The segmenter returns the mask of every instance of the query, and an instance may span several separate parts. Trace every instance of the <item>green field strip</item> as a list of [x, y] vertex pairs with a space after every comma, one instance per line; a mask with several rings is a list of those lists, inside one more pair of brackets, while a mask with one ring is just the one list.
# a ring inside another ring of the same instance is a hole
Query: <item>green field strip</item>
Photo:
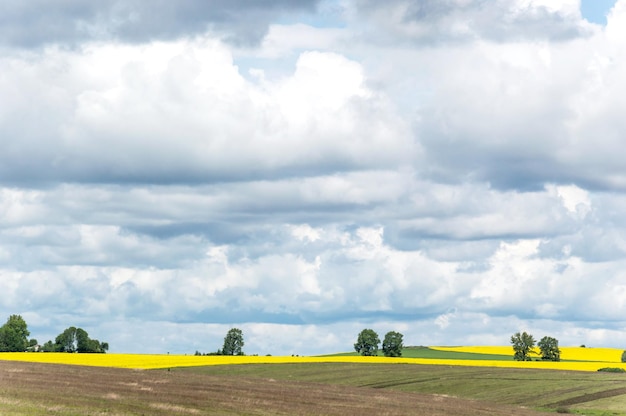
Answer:
[[[431, 359], [454, 360], [474, 360], [479, 361], [483, 360], [496, 361], [513, 361], [513, 352], [509, 355], [497, 354], [491, 354], [475, 353], [451, 351], [443, 351], [420, 346], [418, 347], [405, 347], [402, 351], [402, 358], [408, 358]], [[561, 360], [561, 362], [595, 362], [601, 364], [610, 364], [615, 362], [610, 361], [588, 360]], [[323, 355], [320, 357], [327, 357], [360, 356], [355, 352], [342, 353]], [[540, 356], [532, 356], [532, 361], [541, 361]], [[383, 352], [379, 349], [378, 356], [384, 356]]]
[[[483, 360], [506, 361], [513, 361], [513, 354], [509, 355], [492, 354], [470, 353], [461, 352], [443, 351], [433, 349], [426, 347], [405, 347], [402, 351], [402, 357], [407, 358], [434, 359], [459, 360]], [[359, 354], [355, 352], [351, 352], [347, 353], [340, 353], [328, 355], [323, 355], [323, 357], [331, 357], [335, 356], [339, 357], [344, 356], [358, 356]], [[379, 350], [378, 355], [383, 356], [383, 352]]]

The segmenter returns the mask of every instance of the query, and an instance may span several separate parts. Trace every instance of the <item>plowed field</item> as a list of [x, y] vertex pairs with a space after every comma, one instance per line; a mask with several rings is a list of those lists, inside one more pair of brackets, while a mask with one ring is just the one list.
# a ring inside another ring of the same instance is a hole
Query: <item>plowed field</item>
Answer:
[[322, 383], [253, 377], [228, 373], [227, 368], [222, 367], [222, 374], [214, 375], [193, 371], [143, 370], [0, 361], [0, 414], [5, 415], [207, 415], [361, 415], [367, 414], [386, 415], [430, 415], [434, 416], [453, 415], [504, 415], [529, 416], [542, 414], [519, 406], [501, 405], [483, 401], [463, 399], [439, 394], [411, 393], [371, 387], [360, 387]]

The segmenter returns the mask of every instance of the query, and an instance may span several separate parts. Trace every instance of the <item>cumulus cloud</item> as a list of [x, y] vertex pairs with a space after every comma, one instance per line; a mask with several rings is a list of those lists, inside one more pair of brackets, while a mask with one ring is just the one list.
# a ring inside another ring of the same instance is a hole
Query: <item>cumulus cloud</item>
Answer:
[[[93, 211], [91, 216], [68, 218], [65, 225], [49, 225], [60, 213], [73, 214], [62, 204], [56, 207], [43, 201], [56, 199], [68, 190], [38, 191], [40, 203], [49, 210], [32, 208], [38, 217], [28, 220], [38, 226], [13, 225], [5, 219], [2, 241], [6, 261], [14, 266], [2, 271], [7, 296], [2, 304], [5, 309], [36, 307], [46, 315], [67, 319], [65, 314], [79, 313], [82, 321], [94, 326], [101, 316], [111, 316], [117, 319], [221, 323], [261, 321], [278, 325], [282, 323], [324, 325], [345, 321], [364, 322], [377, 317], [398, 322], [429, 321], [442, 331], [452, 327], [457, 313], [450, 314], [451, 308], [461, 313], [487, 313], [491, 316], [515, 315], [529, 319], [564, 319], [589, 320], [619, 316], [624, 306], [604, 304], [589, 296], [588, 275], [606, 274], [605, 286], [593, 290], [597, 297], [607, 296], [621, 281], [621, 261], [599, 266], [577, 257], [577, 227], [554, 228], [554, 237], [536, 230], [536, 239], [521, 238], [480, 249], [481, 241], [464, 243], [473, 246], [471, 256], [452, 254], [445, 256], [430, 247], [431, 235], [415, 233], [411, 236], [425, 246], [421, 249], [401, 250], [386, 242], [385, 226], [355, 227], [349, 216], [338, 226], [335, 215], [318, 225], [303, 223], [284, 224], [282, 220], [258, 212], [269, 224], [249, 220], [244, 241], [216, 244], [210, 229], [197, 236], [186, 233], [180, 237], [157, 237], [131, 229], [135, 222], [155, 223], [173, 221], [168, 217], [182, 207], [190, 207], [205, 200], [193, 191], [172, 193], [166, 186], [160, 199], [168, 203], [156, 207], [139, 197], [154, 198], [153, 192], [110, 190], [111, 195], [88, 201], [89, 192], [83, 193], [83, 205], [73, 215]], [[573, 187], [549, 188], [540, 197], [544, 199], [542, 211], [558, 213], [562, 221], [585, 221], [571, 210], [572, 197], [585, 200], [585, 195]], [[115, 210], [105, 208], [99, 213], [95, 205], [108, 200], [107, 204], [128, 204], [118, 210], [125, 215], [112, 220], [124, 226], [76, 226], [77, 221], [102, 222]], [[475, 213], [506, 210], [494, 202], [511, 200], [511, 194], [492, 192], [492, 199], [475, 208]], [[217, 215], [234, 228], [242, 211], [253, 215], [253, 206], [241, 211], [227, 212], [227, 207], [213, 211], [208, 217]], [[563, 244], [560, 255], [542, 255], [544, 241], [556, 242]], [[13, 194], [4, 204], [14, 206], [33, 197]], [[461, 245], [452, 241], [444, 247], [454, 254]], [[362, 212], [375, 218], [378, 208], [374, 205]], [[433, 231], [445, 222], [444, 218], [432, 225]], [[415, 207], [412, 215], [423, 215]]]
[[201, 182], [266, 177], [281, 172], [301, 173], [388, 166], [407, 158], [413, 145], [406, 126], [394, 113], [391, 105], [367, 85], [363, 71], [358, 63], [332, 53], [308, 52], [301, 54], [290, 78], [252, 83], [240, 75], [227, 48], [213, 39], [135, 46], [113, 45], [94, 45], [79, 53], [52, 49], [33, 59], [19, 55], [3, 59], [1, 64], [6, 75], [0, 89], [5, 97], [11, 97], [0, 110], [2, 121], [0, 132], [6, 140], [0, 175], [5, 181], [40, 181], [49, 180], [103, 182]]
[[[621, 1], [612, 11], [606, 28], [589, 37], [575, 38], [562, 42], [532, 39], [498, 42], [483, 38], [461, 45], [426, 48], [387, 47], [376, 50], [385, 58], [368, 61], [368, 68], [384, 78], [384, 88], [414, 121], [414, 131], [420, 143], [420, 173], [437, 181], [454, 183], [485, 181], [498, 188], [534, 190], [542, 189], [545, 183], [576, 184], [587, 189], [624, 189], [624, 172], [613, 149], [618, 145], [623, 120], [615, 111], [623, 106], [622, 82], [617, 75], [623, 68], [623, 40], [614, 34], [622, 12]], [[392, 67], [387, 64], [390, 60], [398, 63]]]

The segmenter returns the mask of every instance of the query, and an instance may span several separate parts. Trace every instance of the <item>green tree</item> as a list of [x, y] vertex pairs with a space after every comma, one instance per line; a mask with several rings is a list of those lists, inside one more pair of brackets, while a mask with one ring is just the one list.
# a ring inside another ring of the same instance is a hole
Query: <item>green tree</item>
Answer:
[[77, 352], [78, 347], [77, 334], [77, 328], [72, 326], [66, 329], [60, 334], [55, 338], [55, 348], [54, 348], [56, 352], [66, 352], [70, 353]]
[[622, 355], [621, 356], [621, 362], [626, 362], [626, 351], [623, 351]]
[[560, 350], [558, 346], [558, 340], [551, 337], [545, 336], [536, 344], [540, 349], [542, 360], [553, 361], [560, 361]]
[[42, 352], [54, 352], [55, 350], [55, 344], [50, 340], [44, 344], [40, 350]]
[[224, 342], [222, 350], [222, 355], [243, 355], [242, 349], [244, 345], [244, 341], [243, 334], [242, 330], [235, 328], [231, 328], [228, 332], [224, 339]]
[[514, 353], [514, 359], [518, 361], [530, 361], [531, 359], [530, 354], [532, 353], [532, 349], [535, 345], [535, 341], [532, 335], [525, 332], [521, 333], [521, 335], [519, 332], [514, 334], [511, 338], [511, 343], [513, 347]]
[[91, 339], [86, 331], [78, 327], [76, 332], [77, 346], [77, 352], [82, 353], [104, 353], [108, 348], [108, 343], [104, 342], [102, 343], [96, 339]]
[[365, 329], [360, 332], [358, 336], [357, 341], [354, 345], [356, 352], [363, 356], [376, 356], [378, 353], [378, 347], [380, 340], [377, 333], [371, 329]]
[[0, 329], [0, 352], [25, 352], [28, 346], [28, 337], [30, 334], [25, 321], [20, 315], [11, 315]]
[[382, 344], [382, 348], [383, 352], [386, 357], [399, 357], [402, 355], [403, 341], [403, 336], [400, 332], [390, 331], [385, 336]]
[[[68, 328], [56, 337], [53, 350], [57, 352], [63, 352], [94, 353], [103, 353], [107, 351], [109, 347], [107, 342], [102, 343], [97, 340], [90, 339], [88, 334], [83, 328], [77, 328], [72, 326]], [[45, 344], [45, 350], [48, 351], [48, 344]]]

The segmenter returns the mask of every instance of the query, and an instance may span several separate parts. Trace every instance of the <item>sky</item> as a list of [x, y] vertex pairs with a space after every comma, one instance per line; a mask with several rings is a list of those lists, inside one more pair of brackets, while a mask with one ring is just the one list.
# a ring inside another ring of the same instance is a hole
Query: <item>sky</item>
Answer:
[[622, 157], [626, 141], [626, 0], [386, 0], [178, 0], [28, 1], [0, 0], [0, 316], [23, 315], [33, 336], [43, 344], [70, 326], [82, 327], [93, 338], [110, 343], [111, 352], [191, 354], [218, 350], [229, 328], [243, 329], [246, 354], [305, 355], [350, 351], [361, 329], [402, 332], [405, 345], [506, 345], [515, 331], [558, 338], [560, 345], [626, 347], [626, 165]]

